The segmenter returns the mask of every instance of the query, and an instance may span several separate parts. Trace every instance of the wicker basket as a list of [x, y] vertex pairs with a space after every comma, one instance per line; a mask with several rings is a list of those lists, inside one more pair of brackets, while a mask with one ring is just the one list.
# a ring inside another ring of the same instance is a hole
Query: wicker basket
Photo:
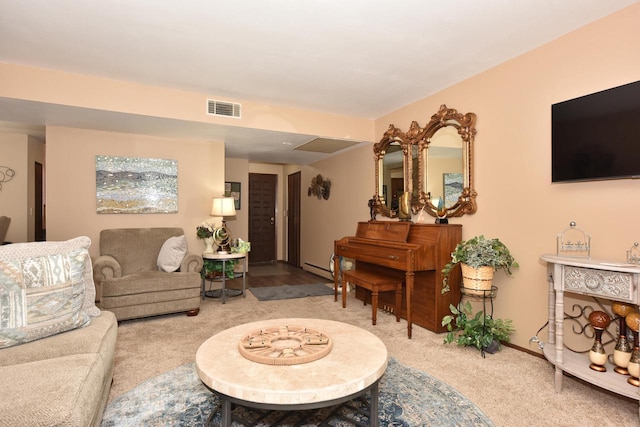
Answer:
[[468, 294], [475, 295], [484, 296], [486, 291], [491, 291], [494, 272], [494, 268], [489, 266], [485, 266], [477, 268], [470, 267], [469, 265], [463, 263], [461, 264], [464, 292]]

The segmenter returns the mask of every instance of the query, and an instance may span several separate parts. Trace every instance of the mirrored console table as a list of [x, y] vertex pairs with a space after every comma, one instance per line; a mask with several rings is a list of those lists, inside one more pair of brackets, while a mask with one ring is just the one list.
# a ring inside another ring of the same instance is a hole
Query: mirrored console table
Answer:
[[612, 362], [607, 362], [607, 372], [598, 372], [589, 368], [589, 355], [572, 352], [564, 346], [564, 299], [565, 293], [579, 294], [607, 300], [623, 302], [639, 306], [640, 302], [639, 286], [640, 282], [640, 266], [623, 262], [557, 256], [553, 255], [542, 255], [540, 259], [547, 263], [547, 270], [549, 285], [548, 326], [548, 343], [543, 348], [544, 355], [555, 367], [555, 390], [559, 393], [562, 389], [563, 372], [567, 373], [612, 392], [640, 401], [640, 389], [626, 382], [628, 377], [614, 372]]

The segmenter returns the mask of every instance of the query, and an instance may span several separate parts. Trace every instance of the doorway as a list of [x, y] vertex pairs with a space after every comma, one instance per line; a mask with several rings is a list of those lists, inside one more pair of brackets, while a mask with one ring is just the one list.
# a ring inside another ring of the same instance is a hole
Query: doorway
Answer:
[[35, 198], [34, 205], [34, 226], [35, 230], [34, 235], [34, 241], [46, 241], [46, 235], [45, 209], [44, 198], [44, 181], [43, 166], [40, 162], [35, 162], [34, 173]]
[[277, 175], [269, 174], [249, 173], [249, 240], [251, 243], [251, 249], [250, 264], [258, 264], [275, 263], [277, 259], [276, 252], [277, 248], [276, 223], [276, 201]]
[[287, 201], [287, 260], [289, 264], [295, 267], [300, 267], [300, 222], [301, 184], [301, 172], [298, 172], [288, 175], [287, 192], [288, 196]]

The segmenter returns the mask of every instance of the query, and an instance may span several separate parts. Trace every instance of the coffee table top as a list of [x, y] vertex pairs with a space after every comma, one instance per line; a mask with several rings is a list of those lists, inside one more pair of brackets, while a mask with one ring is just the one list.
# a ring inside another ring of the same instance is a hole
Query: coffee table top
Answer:
[[[329, 320], [296, 318], [288, 318], [255, 322], [241, 325], [223, 331], [210, 338], [201, 345], [196, 354], [196, 368], [199, 378], [211, 389], [225, 395], [250, 402], [289, 405], [317, 403], [346, 397], [361, 391], [376, 382], [385, 372], [387, 365], [387, 350], [383, 342], [373, 334], [360, 328], [347, 324]], [[269, 365], [252, 361], [241, 355], [238, 349], [239, 340], [248, 334], [260, 328], [285, 325], [296, 326], [304, 326], [322, 331], [333, 340], [333, 348], [328, 354], [320, 359], [307, 363], [292, 365]]]

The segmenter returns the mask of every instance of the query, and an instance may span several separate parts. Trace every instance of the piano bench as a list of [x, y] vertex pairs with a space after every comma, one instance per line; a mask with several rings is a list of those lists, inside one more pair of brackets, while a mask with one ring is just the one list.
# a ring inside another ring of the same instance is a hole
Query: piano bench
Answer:
[[[388, 275], [379, 274], [365, 271], [354, 270], [343, 271], [343, 283], [349, 283], [357, 287], [361, 287], [371, 291], [372, 301], [372, 325], [376, 325], [377, 318], [378, 300], [379, 292], [391, 291], [395, 291], [395, 305], [394, 310], [396, 317], [396, 321], [400, 322], [400, 315], [402, 300], [402, 279]], [[343, 308], [346, 308], [346, 293], [343, 288], [342, 297], [342, 302]]]

